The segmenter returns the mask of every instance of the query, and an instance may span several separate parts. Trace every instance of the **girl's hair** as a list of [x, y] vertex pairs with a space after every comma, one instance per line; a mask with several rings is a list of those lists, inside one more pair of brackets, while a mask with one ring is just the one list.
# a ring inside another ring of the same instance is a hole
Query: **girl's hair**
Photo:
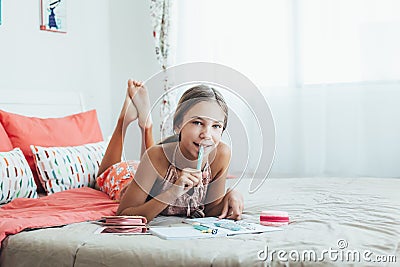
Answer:
[[[173, 128], [174, 130], [178, 128], [182, 125], [184, 116], [195, 104], [205, 101], [215, 101], [220, 107], [224, 113], [223, 131], [227, 128], [228, 111], [228, 107], [221, 93], [217, 90], [209, 86], [201, 84], [193, 87], [184, 92], [179, 101], [174, 115], [173, 122]], [[178, 134], [168, 137], [159, 143], [162, 144], [179, 141], [181, 136]]]

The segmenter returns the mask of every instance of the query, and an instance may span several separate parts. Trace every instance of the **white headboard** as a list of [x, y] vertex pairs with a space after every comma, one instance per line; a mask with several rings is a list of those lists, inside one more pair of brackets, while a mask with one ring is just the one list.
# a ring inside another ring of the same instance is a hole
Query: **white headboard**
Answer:
[[84, 101], [81, 93], [77, 92], [56, 92], [16, 90], [8, 91], [0, 90], [0, 109], [10, 112], [20, 114], [25, 116], [29, 116], [45, 118], [54, 117], [61, 117], [85, 111]]

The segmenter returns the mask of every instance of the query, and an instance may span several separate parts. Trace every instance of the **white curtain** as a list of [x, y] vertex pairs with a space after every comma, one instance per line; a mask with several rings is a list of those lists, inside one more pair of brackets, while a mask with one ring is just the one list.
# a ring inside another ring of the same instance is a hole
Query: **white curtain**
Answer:
[[[228, 65], [248, 76], [264, 93], [275, 117], [277, 145], [276, 156], [271, 176], [365, 176], [400, 177], [400, 166], [397, 162], [400, 157], [400, 126], [396, 114], [400, 114], [400, 106], [396, 101], [400, 96], [400, 19], [400, 1], [394, 0], [280, 0], [220, 1], [202, 0], [198, 1], [177, 1], [178, 6], [173, 16], [177, 19], [176, 34], [177, 38], [173, 45], [176, 49], [175, 63], [194, 61], [210, 61]], [[234, 169], [236, 164], [231, 164], [232, 172], [241, 172]]]

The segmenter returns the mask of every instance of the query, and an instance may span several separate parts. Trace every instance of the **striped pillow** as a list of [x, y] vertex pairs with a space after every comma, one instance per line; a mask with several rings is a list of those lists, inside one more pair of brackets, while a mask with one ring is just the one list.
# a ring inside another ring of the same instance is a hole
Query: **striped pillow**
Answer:
[[105, 142], [99, 142], [80, 146], [62, 147], [44, 147], [31, 145], [31, 149], [33, 153], [38, 174], [41, 182], [48, 194], [59, 192], [70, 189], [83, 187], [85, 186], [94, 187], [98, 170], [106, 148]]
[[37, 198], [37, 189], [36, 185], [34, 181], [33, 175], [27, 162], [20, 148], [16, 148], [8, 152], [0, 152], [0, 204], [6, 203], [16, 198]]

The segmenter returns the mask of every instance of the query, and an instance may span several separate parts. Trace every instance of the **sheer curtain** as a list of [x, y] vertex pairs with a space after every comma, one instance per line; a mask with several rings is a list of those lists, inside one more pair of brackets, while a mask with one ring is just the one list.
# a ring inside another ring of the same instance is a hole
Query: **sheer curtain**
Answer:
[[245, 74], [261, 89], [270, 105], [275, 118], [277, 141], [276, 158], [271, 176], [371, 176], [400, 177], [400, 164], [396, 163], [400, 156], [400, 142], [396, 141], [400, 133], [400, 124], [395, 114], [400, 114], [400, 106], [396, 101], [400, 96], [400, 8], [400, 1], [394, 0], [280, 0], [220, 1], [203, 0], [199, 1], [177, 1], [173, 16], [176, 21], [172, 43], [176, 51], [175, 62], [180, 63], [192, 61], [210, 61], [227, 65]]
[[400, 80], [400, 54], [397, 49], [400, 45], [400, 2], [395, 0], [301, 0], [300, 13], [301, 48], [303, 80], [304, 84], [315, 84], [353, 82]]

